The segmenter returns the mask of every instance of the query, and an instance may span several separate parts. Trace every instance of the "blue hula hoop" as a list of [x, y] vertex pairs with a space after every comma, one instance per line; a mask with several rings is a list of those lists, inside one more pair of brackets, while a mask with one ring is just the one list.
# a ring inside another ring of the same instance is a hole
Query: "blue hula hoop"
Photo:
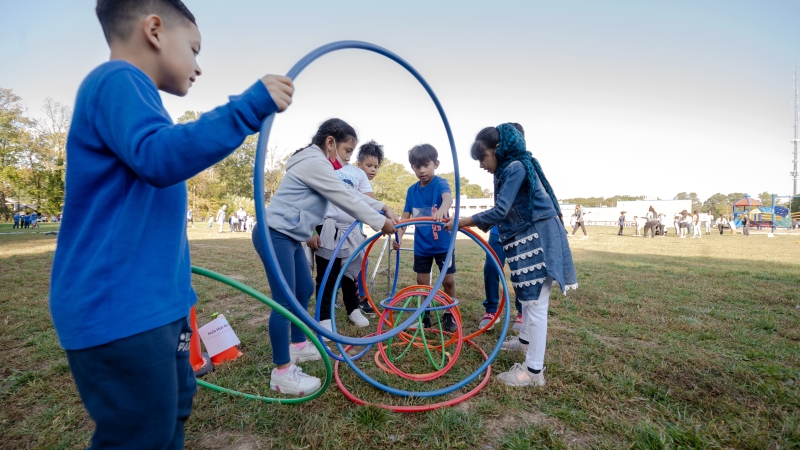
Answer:
[[[266, 255], [261, 259], [266, 271], [279, 281], [278, 289], [289, 301], [290, 309], [318, 334], [338, 343], [360, 346], [370, 345], [387, 340], [396, 336], [417, 320], [432, 301], [436, 292], [441, 286], [446, 273], [441, 273], [430, 293], [422, 303], [417, 311], [413, 313], [400, 325], [388, 333], [366, 338], [356, 338], [345, 336], [326, 330], [301, 306], [294, 293], [290, 291], [276, 259], [265, 211], [266, 205], [264, 180], [265, 164], [269, 137], [275, 114], [267, 116], [262, 123], [256, 151], [256, 161], [254, 171], [254, 195], [256, 206], [257, 227], [254, 231], [266, 250]], [[454, 224], [457, 228], [460, 206], [460, 176], [457, 153], [451, 127], [441, 104], [432, 89], [422, 76], [406, 61], [391, 51], [370, 43], [359, 41], [338, 41], [317, 48], [298, 61], [286, 75], [294, 80], [310, 63], [323, 56], [334, 51], [346, 49], [362, 49], [382, 55], [396, 62], [414, 76], [430, 96], [442, 119], [448, 138], [454, 163], [455, 185], [455, 214], [453, 218]], [[457, 235], [453, 232], [444, 265], [449, 266], [452, 260]]]

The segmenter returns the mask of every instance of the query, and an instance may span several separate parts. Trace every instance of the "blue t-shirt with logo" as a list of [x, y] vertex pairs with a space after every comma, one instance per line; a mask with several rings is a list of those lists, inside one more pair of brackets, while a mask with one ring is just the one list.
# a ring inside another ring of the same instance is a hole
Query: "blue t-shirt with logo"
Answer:
[[[412, 217], [429, 217], [441, 207], [443, 194], [451, 192], [448, 181], [438, 176], [434, 176], [430, 183], [424, 187], [418, 182], [409, 187], [404, 208], [404, 212], [410, 213]], [[414, 254], [421, 256], [434, 256], [447, 252], [451, 234], [445, 231], [442, 225], [425, 225], [415, 225], [414, 246]]]

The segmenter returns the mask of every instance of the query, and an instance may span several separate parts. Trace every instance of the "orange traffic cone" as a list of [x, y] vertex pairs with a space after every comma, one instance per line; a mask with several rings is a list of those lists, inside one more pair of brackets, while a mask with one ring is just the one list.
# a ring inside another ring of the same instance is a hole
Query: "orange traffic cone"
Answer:
[[[238, 346], [234, 345], [229, 348], [211, 357], [211, 361], [212, 361], [214, 365], [218, 365], [227, 361], [231, 361], [243, 355], [243, 353], [239, 351]], [[219, 316], [224, 319], [223, 315]]]
[[191, 309], [190, 318], [190, 323], [192, 330], [192, 334], [190, 344], [190, 362], [197, 377], [201, 377], [206, 374], [214, 370], [214, 366], [207, 353], [202, 352], [201, 342], [199, 334], [195, 308], [194, 305]]

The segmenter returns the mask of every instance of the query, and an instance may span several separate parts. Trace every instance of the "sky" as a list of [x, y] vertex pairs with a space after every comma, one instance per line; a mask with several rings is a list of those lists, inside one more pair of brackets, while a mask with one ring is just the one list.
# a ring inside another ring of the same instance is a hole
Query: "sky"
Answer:
[[[430, 84], [442, 104], [453, 131], [461, 176], [490, 189], [493, 178], [468, 157], [473, 138], [481, 128], [511, 121], [524, 125], [529, 150], [538, 158], [558, 197], [633, 195], [670, 199], [680, 192], [696, 192], [702, 200], [718, 192], [792, 194], [793, 71], [800, 58], [800, 1], [548, 1], [336, 1], [293, 1], [289, 2], [184, 0], [195, 16], [203, 39], [199, 63], [204, 72], [185, 98], [162, 94], [164, 104], [174, 119], [188, 110], [207, 111], [226, 102], [228, 96], [240, 93], [266, 73], [282, 74], [310, 50], [335, 40], [364, 40], [389, 49], [413, 65]], [[373, 139], [384, 145], [388, 158], [407, 165], [407, 149], [428, 142], [439, 150], [442, 171], [453, 171], [454, 161], [442, 121], [426, 92], [401, 66], [381, 56], [356, 49], [328, 54], [310, 65], [295, 81], [296, 92], [292, 106], [276, 119], [269, 145], [278, 152], [289, 152], [307, 144], [321, 122], [330, 117], [341, 117], [356, 128], [361, 143]], [[41, 116], [41, 103], [48, 97], [72, 106], [80, 81], [110, 53], [94, 13], [94, 0], [0, 2], [0, 87], [10, 88], [21, 97], [31, 116]]]

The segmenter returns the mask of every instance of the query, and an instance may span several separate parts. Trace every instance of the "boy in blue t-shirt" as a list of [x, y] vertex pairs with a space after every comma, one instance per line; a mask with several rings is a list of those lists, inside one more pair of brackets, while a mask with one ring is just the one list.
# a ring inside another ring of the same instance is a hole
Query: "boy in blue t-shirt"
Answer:
[[[453, 201], [449, 185], [446, 180], [434, 174], [439, 165], [437, 150], [430, 143], [414, 146], [408, 153], [410, 165], [415, 174], [420, 181], [410, 186], [407, 192], [402, 221], [412, 217], [432, 217], [436, 221], [443, 221]], [[450, 241], [450, 236], [441, 225], [416, 225], [414, 235], [414, 270], [417, 275], [417, 285], [431, 285], [431, 269], [434, 259], [441, 273]], [[455, 280], [456, 266], [454, 256], [447, 270], [442, 286], [446, 294], [455, 300]], [[455, 332], [457, 328], [452, 314], [445, 312], [442, 319], [444, 330], [450, 332]], [[393, 244], [396, 251], [400, 249], [405, 228], [397, 228], [398, 241]], [[423, 318], [423, 326], [431, 327], [430, 315], [427, 311]]]
[[[267, 75], [228, 103], [202, 115], [196, 122], [175, 126], [161, 102], [159, 90], [184, 97], [201, 71], [196, 61], [202, 40], [193, 15], [180, 0], [97, 0], [96, 13], [110, 47], [110, 61], [100, 65], [87, 76], [79, 88], [67, 142], [67, 164], [64, 214], [51, 274], [50, 307], [54, 325], [81, 398], [95, 425], [91, 448], [183, 448], [184, 422], [190, 415], [196, 383], [189, 357], [190, 326], [186, 317], [197, 298], [191, 284], [191, 266], [185, 219], [188, 206], [186, 180], [226, 157], [242, 143], [246, 136], [256, 132], [265, 116], [288, 107], [294, 90], [290, 78]], [[109, 218], [114, 222], [103, 228], [92, 225]]]

